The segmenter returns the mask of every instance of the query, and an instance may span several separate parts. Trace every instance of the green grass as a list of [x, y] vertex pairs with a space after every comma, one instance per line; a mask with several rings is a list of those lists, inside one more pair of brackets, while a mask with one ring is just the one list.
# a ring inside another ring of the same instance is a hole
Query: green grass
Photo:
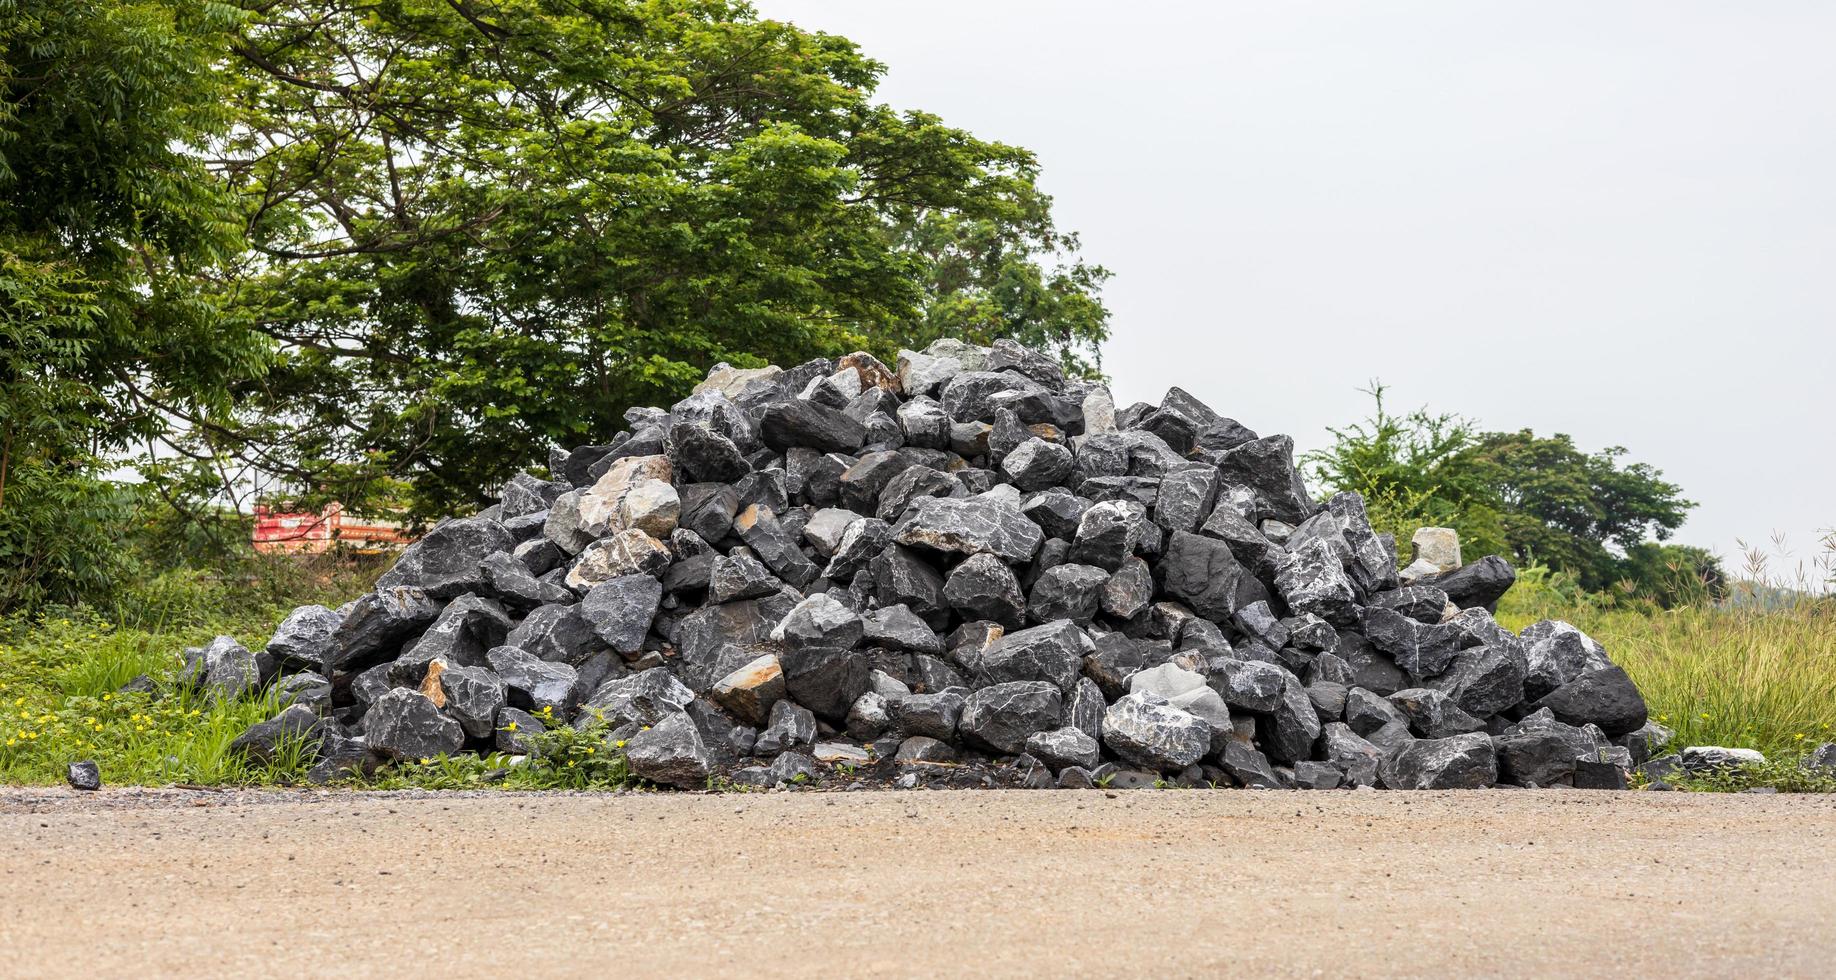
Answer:
[[1624, 667], [1645, 696], [1653, 719], [1677, 731], [1676, 745], [1717, 745], [1758, 749], [1771, 757], [1794, 758], [1821, 742], [1836, 741], [1836, 600], [1803, 596], [1774, 607], [1688, 607], [1666, 610], [1637, 604], [1610, 604], [1566, 591], [1539, 574], [1528, 574], [1501, 604], [1499, 619], [1512, 630], [1544, 618], [1567, 619], [1604, 645], [1614, 661]]

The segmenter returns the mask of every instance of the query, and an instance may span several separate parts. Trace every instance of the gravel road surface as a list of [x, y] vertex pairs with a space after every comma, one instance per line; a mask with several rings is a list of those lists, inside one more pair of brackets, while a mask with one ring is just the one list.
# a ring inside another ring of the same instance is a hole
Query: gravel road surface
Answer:
[[0, 974], [11, 976], [275, 975], [544, 977], [1277, 975], [1444, 976], [1516, 975], [1829, 976], [1836, 968], [1836, 798], [1543, 791], [1401, 794], [1195, 791], [778, 793], [741, 795], [324, 793], [0, 790]]

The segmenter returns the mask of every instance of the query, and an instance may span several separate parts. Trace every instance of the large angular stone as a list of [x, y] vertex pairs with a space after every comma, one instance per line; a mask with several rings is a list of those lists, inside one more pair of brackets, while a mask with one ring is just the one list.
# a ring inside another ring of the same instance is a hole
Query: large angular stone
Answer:
[[1025, 742], [1025, 751], [1056, 771], [1072, 766], [1094, 769], [1101, 759], [1101, 746], [1095, 738], [1076, 727], [1068, 726], [1030, 735]]
[[1042, 623], [1065, 619], [1089, 626], [1099, 608], [1103, 590], [1110, 577], [1110, 573], [1096, 566], [1073, 564], [1061, 564], [1045, 570], [1034, 583], [1028, 605], [1028, 615], [1032, 622]]
[[946, 742], [955, 740], [957, 728], [967, 697], [966, 690], [946, 689], [935, 693], [906, 695], [888, 699], [888, 710], [895, 727], [908, 736], [933, 738]]
[[1486, 718], [1522, 703], [1525, 699], [1525, 667], [1519, 652], [1512, 647], [1487, 645], [1457, 652], [1444, 673], [1428, 682], [1428, 686], [1447, 693], [1462, 710], [1477, 717]]
[[1583, 729], [1560, 722], [1548, 711], [1538, 711], [1506, 729], [1492, 741], [1499, 760], [1499, 776], [1502, 781], [1539, 786], [1571, 784], [1578, 759], [1594, 757], [1599, 746]]
[[255, 690], [261, 682], [260, 669], [255, 655], [232, 637], [219, 635], [205, 647], [203, 653], [203, 687], [214, 697], [227, 700], [238, 698]]
[[656, 615], [663, 591], [660, 581], [651, 575], [626, 575], [610, 579], [593, 587], [579, 604], [579, 613], [592, 627], [596, 635], [608, 646], [620, 654], [634, 654], [640, 650]]
[[714, 760], [694, 723], [685, 712], [670, 713], [648, 729], [638, 732], [628, 740], [625, 750], [627, 764], [634, 775], [652, 782], [687, 789], [705, 789], [714, 767]]
[[1332, 722], [1323, 726], [1321, 745], [1324, 758], [1344, 773], [1346, 783], [1353, 786], [1375, 786], [1378, 782], [1378, 771], [1384, 756], [1384, 750], [1360, 736], [1344, 723]]
[[1284, 552], [1279, 561], [1275, 579], [1276, 589], [1290, 608], [1298, 613], [1311, 613], [1336, 626], [1352, 626], [1358, 622], [1357, 594], [1339, 559], [1325, 543], [1316, 539], [1309, 542], [1296, 551]]
[[1085, 654], [1093, 649], [1090, 639], [1071, 620], [1059, 620], [1028, 629], [1005, 634], [982, 653], [971, 680], [978, 688], [1018, 681], [1048, 681], [1062, 692], [1070, 690], [1080, 675]]
[[1128, 694], [1109, 706], [1103, 720], [1103, 741], [1106, 746], [1130, 763], [1161, 772], [1175, 771], [1196, 763], [1210, 749], [1211, 727], [1197, 716], [1173, 706], [1163, 699], [1150, 693]]
[[437, 659], [444, 660], [448, 666], [485, 666], [487, 650], [505, 643], [513, 622], [500, 605], [495, 601], [468, 594], [451, 601], [431, 626], [403, 650], [391, 675], [404, 683], [418, 683], [427, 663]]
[[1073, 466], [1073, 454], [1066, 447], [1034, 437], [1023, 442], [1004, 457], [1000, 467], [1010, 483], [1023, 491], [1041, 490], [1061, 484], [1070, 476]]
[[1025, 622], [1026, 599], [1016, 575], [1001, 559], [992, 554], [983, 553], [970, 556], [955, 567], [946, 581], [942, 595], [945, 602], [966, 621], [983, 620], [996, 622], [1010, 629], [1019, 629]]
[[335, 672], [365, 665], [379, 656], [393, 656], [404, 641], [418, 634], [437, 618], [443, 606], [418, 587], [378, 588], [351, 603], [337, 632], [338, 644], [325, 661], [322, 672], [329, 676]]
[[778, 654], [788, 695], [823, 718], [837, 724], [843, 723], [850, 708], [856, 699], [870, 688], [871, 660], [864, 653], [841, 647], [811, 646], [799, 648], [788, 647]]
[[629, 528], [595, 541], [583, 550], [565, 576], [565, 583], [571, 589], [585, 591], [613, 578], [630, 575], [646, 575], [659, 576], [666, 571], [672, 559], [668, 546], [642, 530]]
[[1059, 727], [1062, 713], [1062, 693], [1059, 687], [1044, 681], [1015, 681], [983, 687], [967, 697], [958, 722], [958, 731], [963, 739], [971, 745], [1007, 755], [1014, 755], [1025, 751], [1026, 740], [1034, 733]]
[[691, 480], [699, 482], [730, 483], [739, 480], [752, 470], [745, 456], [732, 439], [716, 431], [708, 424], [683, 421], [673, 425], [669, 431], [670, 457], [681, 471]]
[[371, 704], [363, 719], [366, 740], [370, 749], [387, 758], [398, 760], [415, 760], [453, 754], [464, 745], [465, 732], [459, 723], [446, 715], [425, 694], [404, 688], [397, 688], [384, 693]]
[[913, 509], [893, 530], [893, 539], [901, 545], [926, 548], [933, 551], [971, 555], [987, 552], [1010, 564], [1031, 560], [1045, 537], [1040, 529], [1021, 513], [1017, 504], [1009, 505], [994, 497], [983, 495], [969, 498], [923, 498], [915, 501]]
[[808, 748], [814, 744], [817, 732], [816, 718], [809, 710], [787, 699], [778, 699], [769, 710], [769, 722], [755, 744], [755, 754], [762, 756], [771, 756], [791, 750]]
[[766, 408], [760, 421], [760, 436], [767, 447], [782, 453], [794, 447], [810, 448], [823, 452], [851, 452], [860, 448], [866, 437], [865, 427], [840, 410], [802, 399], [790, 399], [773, 403]]
[[1466, 639], [1466, 633], [1456, 624], [1425, 625], [1394, 610], [1378, 607], [1368, 607], [1362, 612], [1362, 630], [1372, 645], [1392, 658], [1396, 665], [1418, 679], [1436, 676], [1444, 672]]
[[1525, 692], [1530, 699], [1540, 698], [1587, 672], [1611, 667], [1611, 662], [1604, 648], [1576, 627], [1563, 621], [1544, 620], [1525, 628], [1521, 635], [1526, 669]]
[[302, 605], [291, 610], [278, 626], [266, 646], [266, 652], [279, 663], [294, 669], [320, 668], [334, 655], [338, 645], [338, 631], [345, 618], [338, 613], [321, 605]]
[[1387, 697], [1408, 719], [1411, 730], [1420, 737], [1434, 739], [1483, 730], [1486, 722], [1465, 712], [1446, 694], [1435, 689], [1412, 688], [1393, 693]]
[[1237, 609], [1256, 601], [1264, 595], [1263, 588], [1234, 557], [1227, 544], [1216, 539], [1184, 531], [1174, 531], [1157, 570], [1162, 578], [1164, 593], [1184, 601], [1202, 617], [1215, 621], [1227, 621]]
[[634, 674], [605, 681], [597, 687], [581, 706], [575, 725], [583, 728], [592, 722], [603, 722], [615, 728], [628, 723], [653, 724], [668, 715], [686, 708], [694, 698], [694, 693], [662, 667], [655, 667]]
[[577, 604], [557, 604], [543, 605], [533, 611], [504, 638], [504, 645], [516, 647], [539, 658], [577, 666], [603, 646], [592, 626], [581, 614]]
[[482, 667], [453, 666], [438, 672], [438, 683], [444, 698], [443, 711], [460, 724], [468, 738], [479, 739], [492, 737], [497, 712], [506, 705], [507, 688], [503, 681], [491, 671]]
[[1453, 528], [1424, 527], [1416, 530], [1411, 537], [1411, 565], [1421, 562], [1433, 567], [1437, 574], [1455, 570], [1463, 566], [1459, 536]]
[[1224, 452], [1219, 460], [1220, 477], [1224, 483], [1246, 486], [1253, 490], [1265, 516], [1296, 525], [1313, 514], [1317, 507], [1307, 492], [1301, 474], [1293, 463], [1293, 441], [1283, 434], [1245, 442]]
[[450, 598], [466, 592], [478, 592], [484, 587], [481, 564], [490, 553], [511, 549], [516, 543], [500, 522], [480, 518], [446, 520], [402, 552], [392, 567], [376, 581], [378, 591], [401, 587], [419, 588], [433, 598]]
[[1498, 601], [1515, 581], [1516, 572], [1506, 560], [1498, 556], [1489, 556], [1474, 563], [1441, 575], [1417, 580], [1416, 584], [1431, 585], [1445, 591], [1452, 602], [1462, 608], [1481, 607], [1494, 612]]
[[1389, 789], [1424, 790], [1479, 789], [1495, 785], [1498, 777], [1497, 759], [1489, 736], [1483, 733], [1473, 733], [1441, 739], [1423, 739], [1410, 742], [1388, 755], [1380, 766], [1380, 779]]
[[531, 653], [505, 644], [487, 651], [487, 665], [503, 682], [506, 688], [506, 702], [513, 707], [530, 712], [540, 712], [546, 707], [564, 718], [570, 714], [578, 699], [579, 674], [572, 666], [559, 662], [544, 660]]
[[786, 582], [802, 589], [818, 576], [819, 570], [797, 545], [794, 537], [777, 518], [773, 510], [754, 503], [741, 511], [733, 522], [733, 530], [771, 571]]
[[1625, 735], [1640, 729], [1648, 720], [1646, 703], [1635, 685], [1620, 666], [1610, 666], [1587, 672], [1558, 688], [1534, 703], [1533, 708], [1549, 708], [1561, 722], [1577, 726], [1593, 723], [1609, 736]]
[[318, 742], [322, 739], [325, 724], [315, 711], [305, 706], [296, 704], [289, 706], [270, 719], [251, 726], [229, 744], [229, 754], [241, 756], [254, 765], [264, 765], [278, 758], [289, 744], [297, 743], [303, 745], [303, 755], [309, 760], [316, 754]]
[[1138, 502], [1125, 500], [1103, 500], [1092, 505], [1081, 515], [1068, 557], [1071, 562], [1096, 566], [1112, 572], [1118, 570], [1132, 554], [1140, 533], [1139, 528], [1147, 520], [1147, 508]]
[[1271, 759], [1288, 765], [1309, 758], [1314, 743], [1321, 733], [1321, 723], [1304, 686], [1292, 675], [1285, 672], [1282, 696], [1274, 708], [1258, 725], [1262, 748]]

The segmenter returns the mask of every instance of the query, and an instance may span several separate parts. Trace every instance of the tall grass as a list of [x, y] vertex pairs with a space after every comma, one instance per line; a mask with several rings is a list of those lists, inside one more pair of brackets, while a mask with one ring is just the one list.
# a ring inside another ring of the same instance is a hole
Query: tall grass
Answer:
[[1743, 577], [1726, 601], [1664, 610], [1647, 603], [1608, 600], [1578, 592], [1570, 583], [1541, 569], [1529, 569], [1500, 606], [1500, 621], [1515, 630], [1542, 618], [1567, 619], [1602, 643], [1642, 690], [1654, 719], [1678, 732], [1679, 745], [1704, 744], [1756, 748], [1770, 755], [1794, 755], [1820, 742], [1836, 740], [1836, 601], [1822, 588], [1836, 545], [1826, 540], [1825, 552], [1786, 581], [1771, 573], [1764, 555], [1750, 549]]

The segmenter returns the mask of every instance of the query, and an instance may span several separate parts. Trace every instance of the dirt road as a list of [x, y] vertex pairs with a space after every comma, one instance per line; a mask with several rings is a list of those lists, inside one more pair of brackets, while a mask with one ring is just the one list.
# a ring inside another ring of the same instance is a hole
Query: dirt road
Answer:
[[395, 976], [1012, 975], [1821, 975], [1836, 970], [1836, 798], [1534, 792], [1415, 794], [1162, 791], [580, 796], [103, 792], [0, 790], [0, 972], [10, 976], [285, 975]]

